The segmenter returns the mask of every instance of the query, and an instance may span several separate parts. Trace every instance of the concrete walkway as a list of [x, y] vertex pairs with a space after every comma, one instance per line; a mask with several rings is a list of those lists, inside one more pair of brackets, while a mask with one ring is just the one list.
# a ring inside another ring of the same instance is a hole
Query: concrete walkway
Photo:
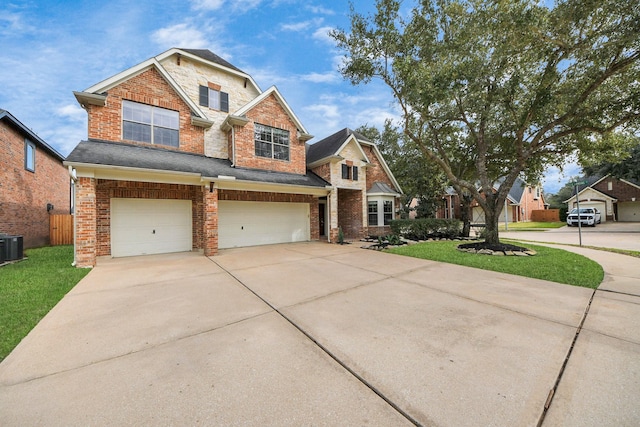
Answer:
[[[315, 242], [229, 250], [210, 259], [197, 254], [178, 254], [102, 261], [49, 313], [0, 365], [0, 426], [149, 425], [374, 425], [505, 426], [536, 425], [544, 418], [543, 425], [617, 426], [639, 424], [640, 366], [640, 267], [620, 255], [608, 255], [607, 278], [590, 305], [592, 290], [463, 267], [362, 250], [355, 245], [341, 246]], [[545, 405], [559, 378], [559, 385], [545, 416]], [[571, 350], [581, 323], [585, 324]]]

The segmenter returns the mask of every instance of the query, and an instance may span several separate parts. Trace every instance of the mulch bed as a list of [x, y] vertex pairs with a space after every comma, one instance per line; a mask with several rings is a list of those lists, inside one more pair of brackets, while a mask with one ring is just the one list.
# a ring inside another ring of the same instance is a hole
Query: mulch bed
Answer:
[[507, 251], [516, 252], [524, 252], [529, 251], [529, 249], [522, 247], [514, 245], [502, 243], [496, 244], [491, 244], [484, 242], [478, 242], [462, 244], [457, 247], [460, 249], [474, 249], [479, 250], [486, 249], [494, 251], [499, 251], [503, 252]]

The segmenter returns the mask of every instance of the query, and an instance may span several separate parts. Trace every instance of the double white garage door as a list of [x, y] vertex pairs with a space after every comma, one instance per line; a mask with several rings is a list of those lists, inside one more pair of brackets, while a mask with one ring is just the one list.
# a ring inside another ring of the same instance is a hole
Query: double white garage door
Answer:
[[[190, 251], [192, 247], [192, 207], [190, 200], [126, 199], [115, 198], [111, 200], [111, 254], [116, 257]], [[220, 201], [218, 207], [218, 236], [219, 248], [227, 248], [291, 242], [308, 241], [310, 237], [309, 222], [309, 205], [305, 203], [255, 202]]]

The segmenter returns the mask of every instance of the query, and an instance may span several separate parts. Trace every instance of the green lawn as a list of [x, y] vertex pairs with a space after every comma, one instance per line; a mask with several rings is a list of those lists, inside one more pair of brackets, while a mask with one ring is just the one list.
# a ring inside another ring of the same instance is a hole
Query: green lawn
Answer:
[[0, 361], [4, 359], [22, 339], [60, 300], [71, 289], [88, 273], [89, 269], [78, 269], [71, 266], [73, 259], [73, 246], [57, 246], [26, 250], [25, 254], [28, 258], [16, 263], [0, 267]]
[[[547, 229], [559, 228], [564, 226], [567, 224], [564, 222], [519, 222], [515, 223], [508, 223], [508, 231], [543, 231]], [[500, 223], [499, 228], [500, 231], [505, 231], [505, 227], [504, 223]]]
[[419, 258], [461, 265], [545, 280], [566, 284], [592, 288], [597, 288], [604, 278], [604, 272], [601, 266], [595, 262], [581, 255], [559, 249], [516, 242], [509, 243], [535, 250], [537, 255], [528, 257], [479, 255], [461, 252], [456, 249], [461, 242], [457, 241], [435, 241], [389, 249], [389, 252]]

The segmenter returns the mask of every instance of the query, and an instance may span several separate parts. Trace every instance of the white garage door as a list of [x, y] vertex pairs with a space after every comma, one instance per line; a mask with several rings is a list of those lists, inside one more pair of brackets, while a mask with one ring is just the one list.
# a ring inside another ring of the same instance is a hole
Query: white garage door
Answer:
[[[601, 222], [606, 222], [606, 206], [605, 202], [586, 201], [584, 202], [580, 202], [580, 208], [596, 208], [601, 214]], [[575, 204], [574, 202], [574, 206], [575, 208]]]
[[636, 222], [640, 221], [640, 202], [618, 202], [618, 221], [627, 222]]
[[220, 201], [218, 211], [219, 248], [226, 248], [252, 246], [270, 244], [306, 241], [310, 240], [309, 219], [309, 204], [303, 203], [255, 202], [229, 201]]
[[191, 251], [192, 247], [192, 221], [191, 200], [185, 200], [130, 199], [111, 198], [111, 255], [116, 257]]

